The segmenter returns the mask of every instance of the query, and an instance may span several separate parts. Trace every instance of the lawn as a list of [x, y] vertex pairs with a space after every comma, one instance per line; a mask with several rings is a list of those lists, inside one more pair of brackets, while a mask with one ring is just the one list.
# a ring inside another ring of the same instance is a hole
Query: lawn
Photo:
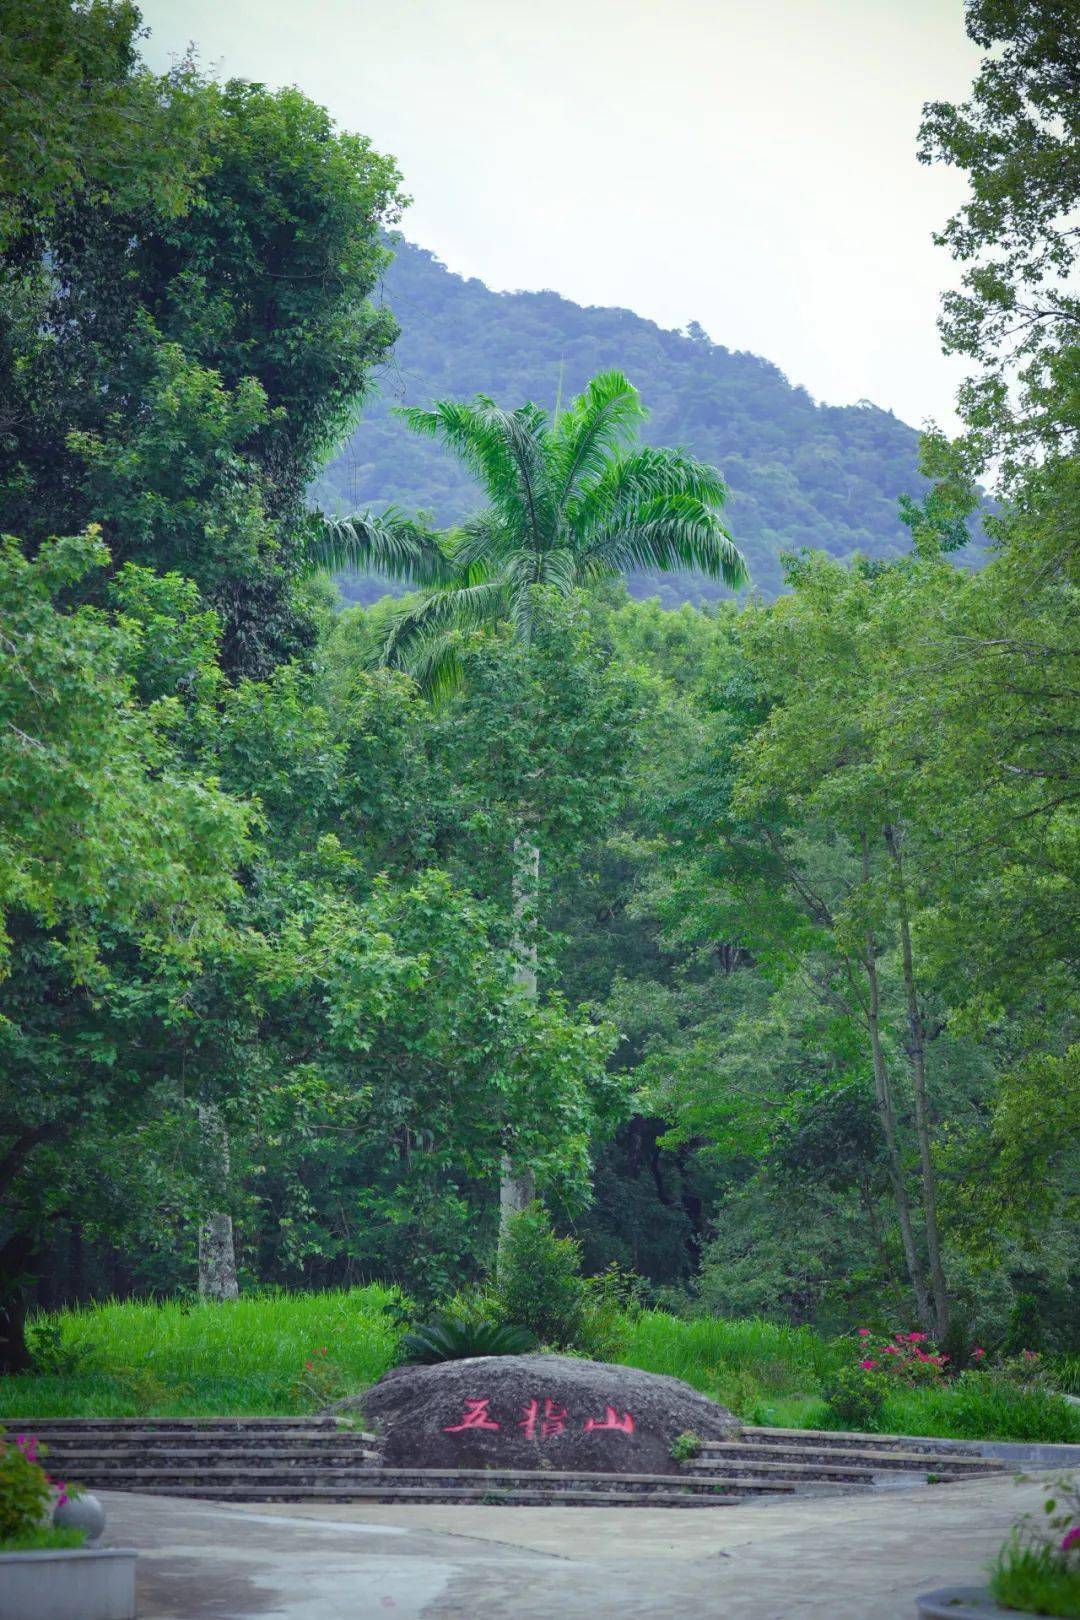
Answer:
[[[0, 1379], [0, 1417], [281, 1414], [315, 1410], [335, 1395], [361, 1391], [393, 1364], [398, 1334], [393, 1308], [401, 1298], [393, 1289], [372, 1285], [347, 1291], [251, 1294], [225, 1306], [182, 1301], [103, 1303], [38, 1319], [46, 1352], [58, 1370]], [[746, 1421], [776, 1427], [834, 1427], [819, 1394], [822, 1378], [856, 1354], [851, 1340], [827, 1340], [809, 1328], [784, 1326], [761, 1320], [682, 1319], [655, 1309], [623, 1318], [620, 1362], [677, 1377], [728, 1406]], [[1080, 1443], [1080, 1409], [1045, 1391], [1008, 1388], [977, 1374], [959, 1384], [924, 1390], [901, 1390], [887, 1401], [878, 1426], [882, 1432], [930, 1436]]]

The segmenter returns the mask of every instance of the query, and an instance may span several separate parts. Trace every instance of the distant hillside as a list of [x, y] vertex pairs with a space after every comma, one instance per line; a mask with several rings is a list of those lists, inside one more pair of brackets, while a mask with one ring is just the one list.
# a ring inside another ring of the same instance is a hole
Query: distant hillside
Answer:
[[[857, 551], [884, 558], [906, 550], [909, 536], [897, 518], [897, 496], [920, 491], [916, 430], [867, 402], [842, 407], [818, 405], [768, 360], [716, 344], [696, 325], [679, 334], [624, 309], [580, 306], [551, 292], [498, 293], [448, 271], [431, 253], [403, 242], [385, 279], [384, 294], [402, 328], [393, 361], [381, 370], [378, 395], [369, 399], [360, 428], [323, 476], [316, 495], [336, 510], [392, 505], [429, 512], [443, 525], [459, 519], [477, 505], [475, 486], [437, 446], [412, 436], [388, 413], [393, 405], [485, 392], [512, 406], [527, 399], [553, 405], [562, 368], [564, 397], [573, 393], [597, 370], [618, 365], [634, 381], [651, 413], [645, 436], [654, 442], [680, 446], [719, 467], [730, 485], [729, 526], [750, 564], [754, 585], [769, 596], [781, 589], [780, 552], [802, 546], [821, 548], [841, 558]], [[629, 582], [635, 595], [657, 594], [668, 605], [725, 595], [721, 587], [695, 577], [636, 576]], [[356, 581], [347, 593], [370, 598], [373, 582]]]

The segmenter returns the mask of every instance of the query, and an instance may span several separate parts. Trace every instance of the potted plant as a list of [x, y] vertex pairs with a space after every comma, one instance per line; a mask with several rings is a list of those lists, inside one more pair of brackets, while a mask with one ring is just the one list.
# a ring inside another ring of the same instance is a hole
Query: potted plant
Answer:
[[920, 1620], [986, 1620], [989, 1615], [1020, 1617], [1052, 1616], [1062, 1620], [1080, 1620], [1080, 1484], [1074, 1476], [1049, 1487], [1042, 1514], [1028, 1514], [1018, 1521], [992, 1567], [988, 1587], [949, 1587], [925, 1594], [917, 1600]]
[[134, 1588], [135, 1552], [130, 1550], [88, 1548], [83, 1530], [54, 1525], [51, 1514], [76, 1494], [63, 1482], [51, 1480], [41, 1463], [37, 1441], [32, 1435], [16, 1435], [14, 1442], [0, 1438], [0, 1620], [132, 1620], [135, 1615]]

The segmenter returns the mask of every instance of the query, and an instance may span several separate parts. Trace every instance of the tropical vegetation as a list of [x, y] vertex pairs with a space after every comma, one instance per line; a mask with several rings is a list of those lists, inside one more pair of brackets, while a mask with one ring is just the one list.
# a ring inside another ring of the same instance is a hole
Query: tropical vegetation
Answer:
[[[961, 271], [942, 313], [943, 343], [967, 362], [959, 435], [924, 434], [918, 477], [881, 414], [852, 409], [813, 463], [837, 499], [806, 504], [807, 469], [784, 486], [802, 516], [773, 541], [812, 540], [765, 573], [745, 491], [776, 479], [765, 427], [722, 454], [678, 425], [672, 378], [694, 374], [687, 425], [762, 368], [675, 333], [665, 395], [623, 320], [539, 403], [494, 370], [378, 418], [367, 407], [398, 327], [378, 292], [404, 197], [396, 163], [296, 91], [212, 78], [190, 59], [162, 77], [142, 66], [134, 6], [52, 0], [0, 3], [0, 530], [0, 1393], [4, 1412], [294, 1411], [360, 1390], [400, 1355], [402, 1334], [450, 1316], [468, 1334], [519, 1326], [543, 1343], [680, 1375], [758, 1421], [836, 1423], [860, 1400], [865, 1424], [919, 1432], [1068, 1438], [1080, 1328], [1077, 966], [1077, 301], [1070, 289], [1080, 168], [1071, 81], [1079, 25], [1057, 5], [970, 0], [967, 26], [985, 59], [968, 103], [925, 108], [919, 155], [965, 174], [970, 195], [940, 237]], [[385, 420], [458, 481], [459, 505], [426, 502], [422, 480], [372, 473], [355, 504], [325, 472], [348, 435]], [[750, 593], [672, 610], [626, 591], [645, 572]], [[346, 561], [393, 578], [398, 594], [346, 606], [332, 579]], [[834, 510], [871, 483], [896, 532]], [[896, 1346], [910, 1379], [859, 1366], [860, 1327], [881, 1354]], [[789, 399], [800, 421], [841, 421]]]

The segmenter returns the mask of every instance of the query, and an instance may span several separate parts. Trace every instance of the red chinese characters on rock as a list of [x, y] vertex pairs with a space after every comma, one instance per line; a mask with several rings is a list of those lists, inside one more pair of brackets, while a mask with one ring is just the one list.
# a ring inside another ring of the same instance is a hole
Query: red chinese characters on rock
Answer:
[[587, 1418], [584, 1425], [585, 1432], [604, 1430], [613, 1430], [630, 1434], [634, 1433], [634, 1421], [632, 1415], [625, 1411], [620, 1419], [615, 1408], [610, 1405], [605, 1405], [605, 1416], [603, 1420]]
[[462, 1421], [458, 1424], [445, 1427], [444, 1432], [452, 1433], [461, 1432], [468, 1429], [500, 1430], [501, 1426], [499, 1422], [491, 1419], [488, 1412], [490, 1397], [475, 1399], [466, 1399]]
[[549, 1396], [545, 1399], [543, 1417], [539, 1418], [540, 1402], [534, 1398], [522, 1408], [524, 1415], [518, 1425], [524, 1432], [526, 1439], [534, 1438], [539, 1420], [540, 1436], [544, 1438], [564, 1432], [568, 1414], [566, 1407], [558, 1408]]
[[[569, 1415], [566, 1407], [557, 1405], [551, 1397], [545, 1397], [542, 1406], [539, 1398], [532, 1399], [521, 1408], [523, 1415], [516, 1426], [523, 1431], [525, 1439], [546, 1438], [565, 1432]], [[461, 1422], [443, 1427], [445, 1433], [458, 1433], [475, 1429], [499, 1431], [503, 1426], [489, 1414], [490, 1397], [466, 1399]], [[627, 1410], [620, 1415], [616, 1408], [608, 1404], [603, 1419], [587, 1417], [582, 1425], [584, 1432], [610, 1431], [631, 1435], [636, 1431], [633, 1417]]]

